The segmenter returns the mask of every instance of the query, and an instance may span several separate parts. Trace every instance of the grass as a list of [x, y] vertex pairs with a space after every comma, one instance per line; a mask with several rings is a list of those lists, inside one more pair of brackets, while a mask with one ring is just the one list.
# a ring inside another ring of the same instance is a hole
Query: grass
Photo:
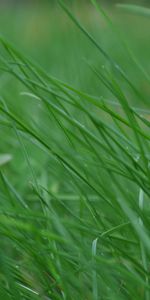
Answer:
[[[82, 299], [87, 300], [112, 299], [146, 299], [150, 298], [149, 272], [150, 244], [149, 231], [150, 225], [149, 210], [150, 181], [149, 128], [149, 84], [150, 80], [148, 60], [149, 50], [148, 29], [149, 19], [128, 16], [128, 26], [124, 20], [120, 8], [137, 12], [137, 7], [123, 6], [112, 12], [113, 16], [109, 17], [110, 11], [103, 10], [94, 0], [91, 13], [86, 19], [79, 9], [79, 4], [75, 7], [67, 5], [62, 1], [58, 1], [60, 6], [51, 9], [50, 13], [53, 17], [50, 28], [43, 24], [42, 12], [34, 12], [35, 24], [39, 24], [39, 16], [43, 25], [41, 37], [33, 33], [34, 45], [40, 46], [31, 49], [18, 32], [11, 36], [5, 31], [0, 39], [0, 72], [1, 77], [0, 114], [0, 132], [1, 142], [0, 165], [0, 193], [1, 199], [0, 216], [0, 236], [1, 240], [0, 257], [0, 299], [41, 299], [45, 300], [62, 299]], [[28, 33], [32, 32], [32, 19], [29, 12], [18, 10], [17, 16], [23, 16], [19, 20], [20, 28], [24, 28], [27, 19], [30, 26]], [[17, 17], [9, 23], [18, 24]], [[126, 34], [127, 26], [131, 27], [130, 34]], [[3, 22], [6, 22], [7, 15], [3, 14]], [[61, 22], [56, 28], [56, 18]], [[142, 28], [142, 35], [138, 32], [137, 28]], [[44, 11], [43, 15], [48, 16], [49, 13]], [[90, 15], [94, 21], [90, 23]], [[8, 36], [11, 42], [3, 36]], [[139, 38], [144, 42], [139, 44]]]

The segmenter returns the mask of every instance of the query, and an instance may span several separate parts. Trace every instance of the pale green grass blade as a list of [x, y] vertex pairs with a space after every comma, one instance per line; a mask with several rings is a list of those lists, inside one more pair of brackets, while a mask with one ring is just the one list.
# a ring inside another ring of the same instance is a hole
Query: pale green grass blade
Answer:
[[0, 167], [1, 167], [6, 164], [10, 162], [12, 159], [12, 155], [8, 154], [0, 154]]
[[136, 15], [140, 15], [146, 17], [148, 17], [149, 19], [150, 15], [150, 9], [145, 7], [136, 5], [128, 4], [117, 4], [117, 6], [118, 8], [123, 10], [129, 13], [135, 14]]

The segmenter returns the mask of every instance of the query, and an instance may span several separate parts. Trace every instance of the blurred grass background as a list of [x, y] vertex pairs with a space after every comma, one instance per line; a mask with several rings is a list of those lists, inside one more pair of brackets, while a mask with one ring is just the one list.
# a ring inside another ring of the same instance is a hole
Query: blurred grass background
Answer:
[[[84, 89], [88, 89], [88, 91], [99, 95], [103, 85], [96, 81], [91, 71], [88, 67], [85, 60], [91, 62], [97, 66], [102, 66], [103, 60], [99, 54], [79, 31], [60, 8], [55, 4], [50, 1], [43, 1], [39, 3], [35, 1], [28, 3], [21, 1], [22, 3], [10, 1], [9, 5], [1, 5], [0, 16], [0, 22], [1, 34], [4, 36], [28, 55], [39, 62], [46, 70], [57, 77], [72, 83], [77, 87]], [[147, 89], [142, 79], [137, 73], [135, 77], [135, 74], [125, 49], [121, 46], [119, 41], [111, 31], [108, 25], [103, 19], [99, 17], [93, 6], [81, 0], [80, 4], [76, 1], [72, 1], [71, 7], [75, 13], [86, 27], [115, 59], [127, 70], [130, 77], [137, 82], [141, 89]], [[112, 3], [112, 1], [108, 1], [105, 9], [122, 32], [126, 41], [127, 41], [137, 57], [141, 62], [145, 70], [149, 71], [150, 65], [148, 57], [150, 48], [149, 41], [149, 20], [129, 15], [118, 10]]]

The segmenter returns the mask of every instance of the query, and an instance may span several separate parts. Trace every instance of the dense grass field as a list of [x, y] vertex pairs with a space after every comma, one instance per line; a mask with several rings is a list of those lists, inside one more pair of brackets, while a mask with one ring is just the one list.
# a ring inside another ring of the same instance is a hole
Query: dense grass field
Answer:
[[150, 42], [149, 38], [150, 16], [149, 9], [129, 6], [112, 6], [102, 7], [94, 0], [86, 4], [73, 3], [65, 5], [62, 0], [56, 5], [3, 7], [0, 11], [0, 185], [0, 300], [17, 300], [64, 300], [146, 300], [150, 299], [150, 138], [149, 130], [150, 124]]

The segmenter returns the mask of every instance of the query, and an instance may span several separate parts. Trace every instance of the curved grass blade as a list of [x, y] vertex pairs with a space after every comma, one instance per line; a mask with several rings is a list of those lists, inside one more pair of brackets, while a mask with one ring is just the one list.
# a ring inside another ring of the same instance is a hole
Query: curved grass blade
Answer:
[[150, 18], [150, 9], [145, 7], [136, 5], [128, 4], [117, 4], [116, 7], [118, 7], [118, 8], [123, 10], [129, 13], [142, 16]]

